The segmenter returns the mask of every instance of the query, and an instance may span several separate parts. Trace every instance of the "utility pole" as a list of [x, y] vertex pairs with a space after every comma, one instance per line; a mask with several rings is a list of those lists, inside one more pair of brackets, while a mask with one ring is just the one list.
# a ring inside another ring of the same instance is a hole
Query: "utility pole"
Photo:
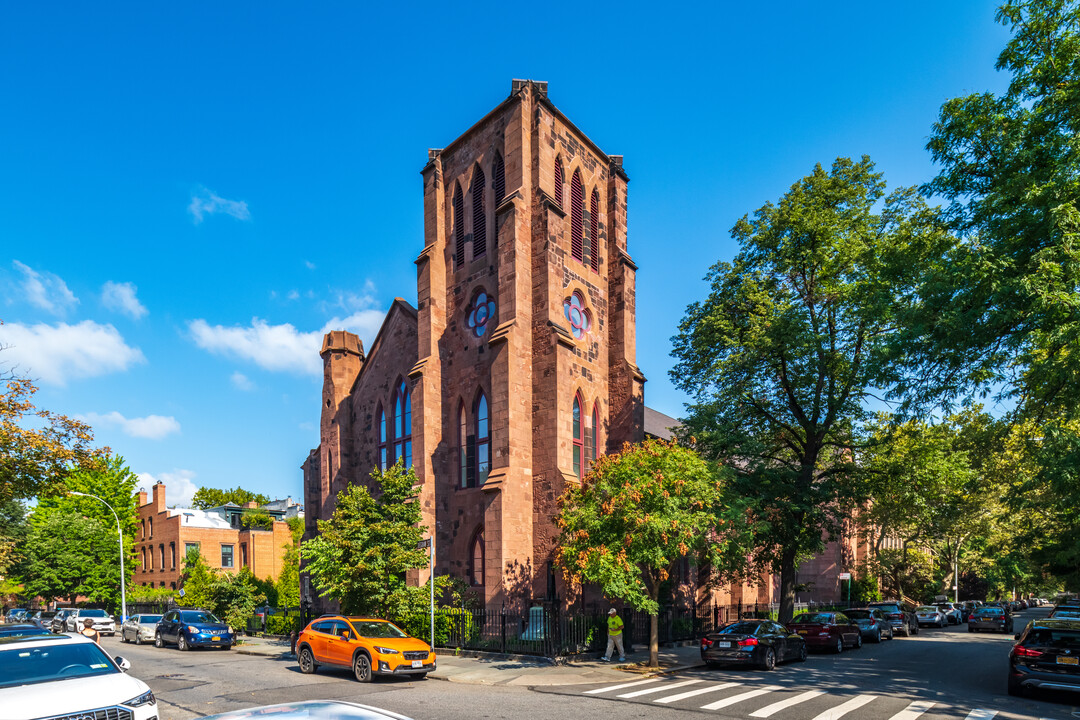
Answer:
[[93, 494], [74, 491], [68, 491], [68, 495], [88, 497], [95, 499], [103, 503], [113, 514], [116, 520], [118, 533], [120, 554], [120, 577], [121, 599], [122, 604], [121, 613], [121, 624], [125, 621], [127, 616], [126, 609], [126, 580], [124, 562], [124, 550], [122, 530], [118, 516], [112, 506], [103, 499]]

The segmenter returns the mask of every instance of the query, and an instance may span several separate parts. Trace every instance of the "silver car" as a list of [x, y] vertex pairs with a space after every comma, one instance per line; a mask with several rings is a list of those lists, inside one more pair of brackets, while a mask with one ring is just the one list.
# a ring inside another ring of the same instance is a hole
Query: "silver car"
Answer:
[[946, 615], [935, 606], [921, 606], [916, 609], [916, 617], [920, 626], [924, 626], [935, 625], [942, 628], [947, 626], [948, 622]]
[[116, 635], [115, 620], [103, 610], [88, 608], [76, 608], [67, 614], [65, 618], [65, 628], [67, 632], [80, 632], [85, 628], [85, 619], [91, 619], [93, 628], [103, 635]]
[[136, 614], [127, 619], [121, 626], [120, 637], [121, 642], [133, 642], [138, 645], [144, 642], [154, 642], [157, 625], [162, 618], [162, 614]]

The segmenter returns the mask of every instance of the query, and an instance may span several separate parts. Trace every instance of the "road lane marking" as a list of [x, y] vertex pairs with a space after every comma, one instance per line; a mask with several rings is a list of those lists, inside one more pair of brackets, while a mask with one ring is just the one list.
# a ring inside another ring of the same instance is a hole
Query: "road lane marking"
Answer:
[[670, 703], [691, 697], [707, 693], [739, 686], [743, 684], [736, 682], [727, 682], [714, 685], [704, 688], [697, 689], [654, 700], [657, 703]]
[[706, 705], [701, 707], [702, 710], [712, 710], [719, 709], [772, 692], [773, 691], [783, 689], [781, 686], [770, 685], [723, 699]]
[[648, 694], [661, 692], [701, 682], [700, 680], [689, 680], [671, 684], [667, 684], [657, 687], [649, 688], [619, 695], [616, 697], [623, 698], [632, 698]]
[[889, 720], [915, 720], [936, 704], [931, 701], [927, 701], [919, 700], [911, 703], [907, 708], [893, 716]]
[[972, 709], [965, 719], [966, 720], [991, 720], [999, 712], [996, 710]]
[[870, 695], [860, 695], [854, 697], [847, 701], [816, 716], [811, 720], [837, 720], [846, 714], [865, 705], [875, 699], [878, 696]]
[[[779, 711], [814, 698], [823, 694], [823, 691], [808, 691], [792, 697], [772, 704], [750, 714], [750, 717], [761, 718], [767, 718]], [[971, 718], [967, 720], [975, 720]], [[989, 718], [984, 719], [989, 720]]]
[[582, 694], [596, 694], [619, 690], [651, 683], [658, 682], [661, 678], [655, 678], [626, 683], [587, 691]]

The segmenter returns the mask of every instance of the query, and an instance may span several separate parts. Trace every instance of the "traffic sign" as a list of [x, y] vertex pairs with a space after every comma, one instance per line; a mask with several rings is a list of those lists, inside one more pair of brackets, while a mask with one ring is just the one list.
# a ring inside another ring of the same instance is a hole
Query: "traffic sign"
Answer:
[[848, 572], [842, 572], [844, 573], [839, 573], [839, 576], [838, 576], [840, 580], [850, 580], [852, 575]]

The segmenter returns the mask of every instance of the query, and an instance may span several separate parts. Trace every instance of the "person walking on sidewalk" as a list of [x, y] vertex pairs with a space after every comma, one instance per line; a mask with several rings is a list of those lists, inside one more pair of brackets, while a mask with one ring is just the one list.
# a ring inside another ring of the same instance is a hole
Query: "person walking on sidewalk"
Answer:
[[623, 643], [623, 631], [624, 625], [615, 608], [610, 608], [608, 616], [608, 641], [605, 654], [602, 659], [604, 661], [609, 661], [614, 649], [617, 648], [619, 653], [619, 661], [625, 661], [625, 653]]

